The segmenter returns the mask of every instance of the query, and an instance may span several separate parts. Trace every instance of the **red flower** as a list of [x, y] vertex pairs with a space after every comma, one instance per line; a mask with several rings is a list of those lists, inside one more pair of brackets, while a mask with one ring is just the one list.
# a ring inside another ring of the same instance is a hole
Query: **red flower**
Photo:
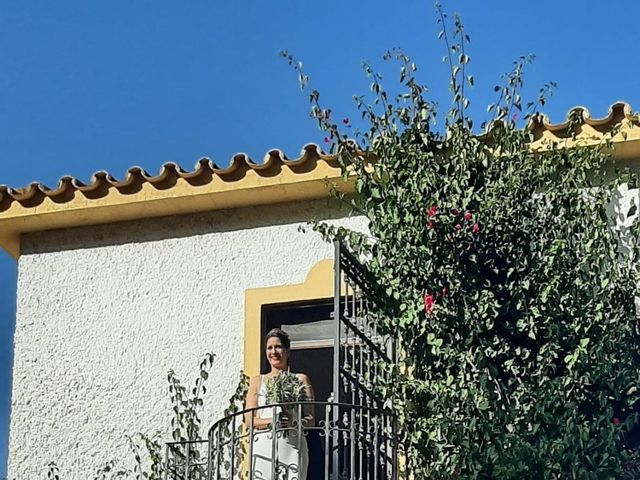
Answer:
[[615, 417], [613, 419], [612, 417], [612, 422], [614, 425], [618, 425], [622, 422], [621, 421], [619, 418]]
[[463, 217], [465, 221], [469, 221], [472, 217], [471, 213], [469, 211], [465, 211]]
[[457, 224], [453, 227], [457, 230], [460, 230], [461, 229], [461, 225], [459, 224]]
[[426, 225], [428, 229], [432, 229], [433, 227], [434, 226], [432, 221], [428, 220], [426, 223]]
[[432, 313], [434, 302], [433, 296], [425, 292], [424, 297], [424, 308], [425, 312], [427, 315], [431, 315]]
[[329, 145], [330, 141], [329, 137], [324, 137], [324, 141], [327, 145], [328, 143]]
[[437, 207], [436, 205], [432, 205], [428, 211], [428, 215], [429, 217], [433, 217], [436, 213], [437, 211]]
[[478, 233], [480, 229], [478, 224], [476, 223], [474, 223], [472, 228], [472, 232], [474, 233]]
[[346, 117], [344, 118], [343, 118], [342, 122], [344, 123], [342, 124], [348, 125], [349, 123], [349, 119], [350, 118]]

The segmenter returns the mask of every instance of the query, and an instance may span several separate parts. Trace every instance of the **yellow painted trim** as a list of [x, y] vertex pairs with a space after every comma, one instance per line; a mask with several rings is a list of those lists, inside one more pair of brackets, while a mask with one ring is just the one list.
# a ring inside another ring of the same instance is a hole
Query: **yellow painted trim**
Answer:
[[286, 285], [249, 289], [245, 293], [244, 346], [244, 372], [251, 377], [260, 374], [261, 346], [261, 329], [262, 307], [266, 305], [318, 300], [333, 297], [333, 259], [325, 259], [314, 265], [309, 272], [304, 282], [300, 284]]
[[[549, 149], [551, 145], [556, 144], [558, 148], [591, 147], [601, 145], [606, 135], [593, 126], [586, 124], [582, 124], [580, 133], [574, 138], [562, 138], [557, 136], [554, 132], [547, 130], [543, 132], [541, 137], [532, 143], [530, 147], [532, 152], [542, 152]], [[611, 139], [613, 149], [609, 152], [613, 160], [620, 161], [640, 161], [640, 127], [626, 120], [620, 127], [618, 131]]]
[[5, 234], [3, 231], [0, 235], [0, 245], [12, 258], [17, 260], [20, 254], [20, 238], [19, 234]]
[[112, 186], [104, 197], [93, 199], [76, 190], [68, 201], [56, 202], [47, 197], [36, 207], [25, 207], [14, 201], [7, 210], [0, 213], [0, 247], [16, 258], [20, 251], [15, 247], [21, 233], [73, 227], [84, 225], [104, 224], [138, 219], [200, 212], [303, 200], [310, 200], [330, 197], [329, 183], [347, 193], [353, 191], [353, 180], [342, 182], [340, 168], [320, 160], [311, 171], [297, 173], [285, 166], [275, 175], [264, 177], [252, 170], [247, 171], [241, 180], [225, 181], [215, 175], [206, 185], [192, 185], [180, 177], [170, 189], [160, 189], [147, 182], [142, 184], [140, 190], [134, 194], [121, 192]]

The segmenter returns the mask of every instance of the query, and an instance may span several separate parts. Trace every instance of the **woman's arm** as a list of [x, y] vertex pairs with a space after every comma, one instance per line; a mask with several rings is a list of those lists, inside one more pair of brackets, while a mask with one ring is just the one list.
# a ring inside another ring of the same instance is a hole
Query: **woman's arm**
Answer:
[[[245, 409], [257, 408], [258, 404], [258, 392], [261, 376], [258, 375], [251, 378], [245, 400]], [[249, 429], [252, 424], [254, 429], [263, 429], [271, 425], [273, 419], [269, 418], [260, 418], [257, 410], [245, 413], [245, 423]]]
[[[315, 422], [314, 415], [314, 411], [315, 409], [313, 404], [308, 404], [303, 406], [303, 416], [302, 420], [304, 426], [313, 426]], [[297, 374], [298, 378], [304, 386], [305, 390], [306, 397], [308, 401], [314, 401], [314, 393], [313, 388], [307, 374], [302, 374]]]

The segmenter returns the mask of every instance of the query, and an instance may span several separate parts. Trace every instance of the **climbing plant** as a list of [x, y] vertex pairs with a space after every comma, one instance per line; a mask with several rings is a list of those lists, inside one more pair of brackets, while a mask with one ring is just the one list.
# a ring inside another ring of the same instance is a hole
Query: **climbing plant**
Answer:
[[[516, 115], [533, 122], [555, 85], [544, 85], [532, 102], [522, 100], [523, 72], [533, 57], [520, 57], [495, 89], [496, 102], [490, 105], [483, 135], [474, 130], [466, 92], [475, 84], [469, 72], [468, 39], [459, 16], [448, 17], [438, 5], [436, 11], [449, 69], [450, 108], [442, 113], [428, 97], [427, 87], [417, 79], [417, 66], [400, 50], [388, 51], [384, 59], [398, 62], [400, 94], [391, 96], [383, 86], [383, 77], [366, 63], [363, 70], [371, 82], [372, 97], [355, 97], [365, 128], [352, 132], [348, 118], [335, 120], [299, 63], [287, 52], [281, 52], [297, 72], [302, 88], [308, 90], [312, 113], [341, 165], [344, 178], [355, 182], [353, 195], [336, 194], [369, 222], [367, 235], [321, 223], [314, 227], [328, 238], [343, 240], [365, 260], [370, 275], [379, 287], [373, 313], [384, 332], [397, 338], [402, 353], [392, 381], [378, 390], [397, 415], [409, 445], [407, 459], [418, 479], [602, 479], [639, 478], [634, 438], [638, 422], [638, 327], [634, 302], [637, 289], [638, 225], [623, 231], [616, 227], [616, 217], [625, 221], [636, 211], [615, 209], [620, 189], [638, 187], [637, 174], [610, 161], [613, 133], [595, 145], [565, 147], [551, 143], [534, 152], [530, 130], [518, 127]], [[569, 139], [581, 130], [582, 118], [574, 114], [563, 134]]]

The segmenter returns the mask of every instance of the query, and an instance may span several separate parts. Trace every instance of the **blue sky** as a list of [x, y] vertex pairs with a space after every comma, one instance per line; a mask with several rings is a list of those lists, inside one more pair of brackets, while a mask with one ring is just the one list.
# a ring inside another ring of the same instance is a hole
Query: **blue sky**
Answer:
[[[258, 162], [269, 148], [280, 147], [292, 158], [306, 142], [322, 143], [323, 136], [308, 117], [308, 104], [298, 88], [294, 74], [277, 55], [284, 48], [302, 59], [315, 87], [338, 116], [356, 117], [350, 96], [367, 92], [368, 84], [361, 72], [361, 60], [368, 60], [385, 74], [385, 83], [393, 85], [397, 75], [380, 59], [386, 48], [400, 47], [418, 62], [420, 78], [431, 86], [432, 97], [446, 107], [446, 73], [442, 65], [443, 46], [436, 38], [438, 30], [431, 1], [408, 0], [399, 2], [365, 1], [231, 1], [113, 0], [109, 2], [29, 0], [4, 3], [0, 9], [0, 183], [16, 187], [37, 180], [52, 186], [65, 173], [87, 181], [93, 171], [106, 169], [119, 178], [129, 166], [138, 165], [153, 173], [169, 159], [190, 168], [200, 156], [209, 156], [222, 166], [235, 152], [244, 151]], [[610, 103], [621, 99], [640, 109], [638, 56], [640, 8], [638, 0], [542, 2], [493, 0], [489, 2], [447, 1], [446, 10], [460, 12], [472, 42], [469, 51], [476, 86], [471, 93], [472, 109], [478, 125], [484, 118], [485, 106], [493, 101], [492, 87], [517, 56], [533, 52], [538, 57], [526, 76], [526, 92], [534, 94], [543, 83], [554, 80], [559, 86], [545, 111], [553, 121], [561, 121], [570, 107], [584, 104], [594, 116], [604, 116]], [[0, 256], [0, 477], [5, 476], [15, 309], [16, 264], [3, 252]]]

